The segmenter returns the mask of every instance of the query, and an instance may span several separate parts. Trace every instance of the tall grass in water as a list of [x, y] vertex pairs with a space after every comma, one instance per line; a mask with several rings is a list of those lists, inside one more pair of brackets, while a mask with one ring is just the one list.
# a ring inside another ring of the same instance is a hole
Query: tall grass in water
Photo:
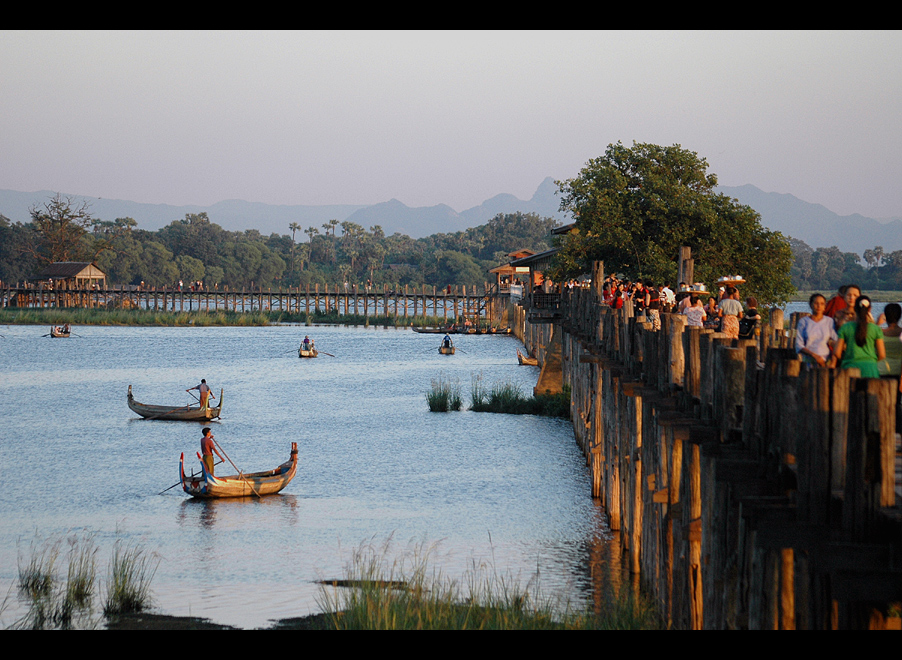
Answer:
[[438, 379], [432, 379], [431, 388], [426, 394], [426, 399], [430, 412], [438, 412], [459, 411], [462, 406], [462, 401], [459, 382], [455, 380], [453, 382], [446, 380], [440, 375]]
[[473, 375], [472, 380], [470, 409], [475, 412], [486, 412], [516, 414], [529, 414], [546, 416], [569, 417], [570, 399], [570, 388], [566, 385], [562, 393], [553, 395], [549, 394], [534, 396], [525, 396], [519, 385], [509, 382], [494, 383], [491, 388], [487, 388], [483, 382], [481, 375]]
[[[18, 595], [27, 602], [28, 612], [13, 626], [17, 628], [39, 629], [95, 628], [99, 620], [93, 606], [97, 587], [96, 558], [98, 550], [91, 534], [74, 534], [65, 539], [69, 547], [66, 556], [68, 565], [64, 581], [58, 574], [58, 566], [63, 557], [64, 539], [49, 541], [37, 537], [32, 541], [27, 557], [18, 556]], [[150, 583], [159, 561], [137, 546], [124, 546], [121, 541], [116, 541], [110, 563], [106, 601], [102, 611], [106, 616], [141, 611], [150, 606]]]
[[120, 541], [116, 541], [110, 563], [106, 602], [103, 613], [107, 616], [140, 612], [150, 607], [150, 585], [159, 563], [159, 558], [148, 553], [138, 546], [125, 545]]
[[450, 579], [430, 565], [431, 549], [418, 545], [405, 558], [390, 560], [387, 542], [380, 548], [364, 544], [353, 553], [344, 580], [324, 581], [318, 596], [318, 605], [329, 615], [332, 627], [341, 630], [363, 629], [368, 630], [439, 629], [445, 630], [484, 629], [530, 630], [551, 629], [646, 629], [661, 627], [650, 608], [637, 608], [626, 603], [600, 615], [541, 595], [536, 576], [524, 587], [514, 578], [501, 577], [490, 565], [474, 563], [461, 580]]
[[239, 312], [223, 310], [215, 311], [189, 311], [181, 312], [162, 310], [87, 308], [5, 308], [0, 311], [0, 323], [7, 324], [60, 325], [66, 323], [75, 326], [86, 325], [140, 326], [264, 326], [279, 317], [268, 312]]
[[67, 554], [68, 565], [65, 584], [57, 576], [56, 567], [62, 551], [62, 540], [47, 543], [37, 538], [32, 541], [29, 556], [24, 562], [20, 555], [18, 571], [18, 592], [29, 604], [28, 613], [18, 623], [18, 627], [36, 629], [55, 628], [71, 628], [77, 621], [83, 625], [90, 621], [92, 598], [96, 580], [96, 548], [91, 535], [71, 535], [67, 540], [69, 547]]

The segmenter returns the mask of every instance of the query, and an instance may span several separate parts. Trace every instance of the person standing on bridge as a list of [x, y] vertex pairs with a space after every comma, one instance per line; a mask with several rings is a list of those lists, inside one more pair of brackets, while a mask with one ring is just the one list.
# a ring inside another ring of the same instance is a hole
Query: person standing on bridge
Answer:
[[886, 356], [883, 331], [877, 325], [870, 320], [870, 312], [871, 302], [868, 296], [861, 295], [857, 298], [854, 304], [855, 321], [845, 322], [837, 331], [838, 338], [833, 354], [833, 362], [839, 361], [839, 366], [844, 369], [856, 368], [860, 370], [862, 378], [880, 378], [878, 362], [884, 360]]

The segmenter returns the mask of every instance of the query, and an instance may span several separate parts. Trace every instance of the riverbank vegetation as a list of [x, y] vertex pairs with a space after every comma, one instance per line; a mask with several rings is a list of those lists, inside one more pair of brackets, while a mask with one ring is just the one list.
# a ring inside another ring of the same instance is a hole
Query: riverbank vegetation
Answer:
[[879, 246], [866, 250], [860, 255], [850, 252], [843, 252], [837, 246], [813, 248], [803, 241], [790, 238], [793, 258], [791, 273], [794, 286], [800, 290], [816, 290], [820, 292], [836, 292], [840, 286], [854, 283], [866, 291], [873, 300], [887, 300], [871, 295], [877, 292], [884, 296], [892, 296], [888, 301], [897, 302], [901, 299], [898, 292], [902, 287], [902, 250], [886, 252]]
[[172, 286], [183, 280], [185, 287], [201, 281], [205, 289], [228, 287], [235, 290], [323, 285], [341, 283], [402, 286], [481, 284], [488, 279], [488, 270], [507, 261], [507, 254], [514, 249], [546, 250], [551, 247], [550, 232], [559, 222], [530, 213], [499, 214], [483, 225], [457, 232], [416, 239], [398, 233], [388, 236], [379, 225], [367, 229], [350, 221], [329, 220], [320, 227], [303, 228], [295, 222], [284, 228], [289, 233], [264, 236], [258, 230], [226, 231], [205, 213], [188, 214], [157, 231], [141, 230], [134, 218], [92, 218], [89, 207], [60, 194], [31, 210], [31, 221], [22, 224], [0, 216], [0, 282], [23, 281], [36, 276], [46, 264], [61, 261], [92, 261], [107, 274], [108, 284]]
[[[473, 374], [471, 382], [470, 411], [512, 414], [526, 414], [568, 418], [570, 410], [570, 387], [564, 386], [562, 393], [530, 396], [525, 395], [518, 384], [507, 381], [494, 383], [490, 388], [486, 386], [481, 375]], [[462, 409], [462, 403], [459, 383], [449, 381], [440, 376], [432, 381], [431, 388], [425, 395], [430, 412], [441, 412], [458, 411]]]
[[171, 326], [175, 327], [194, 326], [261, 326], [282, 323], [311, 325], [316, 324], [399, 327], [420, 327], [444, 325], [446, 321], [441, 317], [429, 316], [403, 317], [388, 315], [368, 316], [357, 314], [341, 315], [334, 311], [328, 312], [323, 311], [301, 312], [262, 311], [246, 312], [224, 310], [212, 311], [173, 311], [133, 309], [79, 308], [21, 308], [10, 307], [0, 309], [0, 325], [62, 325], [67, 323], [73, 326], [99, 325], [104, 326]]
[[632, 595], [606, 597], [604, 605], [595, 610], [581, 603], [571, 603], [543, 595], [537, 572], [524, 586], [516, 577], [500, 575], [491, 564], [474, 562], [460, 579], [452, 579], [444, 574], [431, 563], [431, 549], [418, 546], [399, 559], [390, 559], [386, 546], [363, 545], [354, 552], [342, 580], [324, 580], [319, 599], [330, 629], [340, 630], [593, 630], [658, 629], [662, 627], [652, 607]]
[[[27, 604], [27, 613], [10, 626], [19, 629], [82, 629], [99, 627], [101, 620], [94, 608], [95, 593], [98, 587], [97, 570], [97, 547], [91, 534], [73, 534], [63, 539], [48, 540], [36, 536], [25, 556], [20, 555], [18, 567], [17, 594]], [[106, 595], [101, 609], [106, 618], [146, 611], [151, 605], [151, 583], [160, 559], [137, 545], [127, 545], [120, 540], [114, 545], [106, 582]], [[59, 564], [65, 560], [67, 564], [65, 578], [60, 577]]]
[[474, 375], [472, 379], [470, 409], [476, 412], [485, 412], [515, 414], [527, 414], [560, 417], [569, 417], [570, 409], [570, 388], [566, 385], [561, 393], [529, 396], [525, 395], [519, 385], [508, 381], [497, 382], [487, 388], [481, 375]]

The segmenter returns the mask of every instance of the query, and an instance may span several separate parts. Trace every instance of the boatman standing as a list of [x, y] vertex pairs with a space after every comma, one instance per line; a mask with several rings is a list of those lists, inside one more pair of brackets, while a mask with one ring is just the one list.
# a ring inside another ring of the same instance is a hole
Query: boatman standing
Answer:
[[214, 475], [214, 460], [213, 456], [214, 452], [223, 461], [225, 460], [218, 450], [211, 430], [208, 426], [203, 429], [203, 436], [201, 442], [201, 454], [205, 469], [211, 476]]
[[201, 409], [206, 409], [209, 396], [210, 397], [215, 398], [215, 397], [210, 388], [206, 383], [205, 379], [202, 379], [199, 385], [185, 390], [190, 393], [193, 390], [198, 390], [200, 397], [200, 405]]

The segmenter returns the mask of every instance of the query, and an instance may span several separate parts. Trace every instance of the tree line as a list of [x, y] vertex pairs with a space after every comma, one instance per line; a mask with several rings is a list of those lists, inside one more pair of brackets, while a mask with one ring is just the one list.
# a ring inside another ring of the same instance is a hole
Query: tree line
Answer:
[[796, 239], [790, 239], [793, 257], [792, 274], [792, 282], [799, 290], [836, 290], [841, 286], [854, 282], [863, 288], [874, 290], [902, 290], [902, 249], [886, 253], [881, 245], [864, 251], [861, 255], [853, 252], [843, 252], [837, 246], [813, 248], [803, 241]]
[[92, 217], [88, 205], [58, 194], [43, 204], [31, 208], [29, 223], [13, 222], [0, 214], [0, 282], [15, 282], [34, 278], [48, 264], [60, 261], [92, 261], [107, 274], [109, 283], [163, 287], [183, 283], [203, 282], [205, 287], [241, 289], [252, 287], [273, 288], [348, 282], [353, 284], [437, 286], [488, 282], [488, 270], [508, 261], [507, 255], [515, 249], [546, 250], [551, 247], [550, 232], [559, 222], [533, 213], [498, 214], [484, 225], [453, 233], [441, 233], [417, 239], [398, 233], [387, 235], [379, 225], [367, 229], [352, 222], [333, 219], [317, 227], [291, 223], [286, 229], [291, 233], [263, 235], [257, 230], [227, 231], [210, 219], [206, 213], [189, 214], [156, 231], [142, 230], [133, 218], [103, 220]]

